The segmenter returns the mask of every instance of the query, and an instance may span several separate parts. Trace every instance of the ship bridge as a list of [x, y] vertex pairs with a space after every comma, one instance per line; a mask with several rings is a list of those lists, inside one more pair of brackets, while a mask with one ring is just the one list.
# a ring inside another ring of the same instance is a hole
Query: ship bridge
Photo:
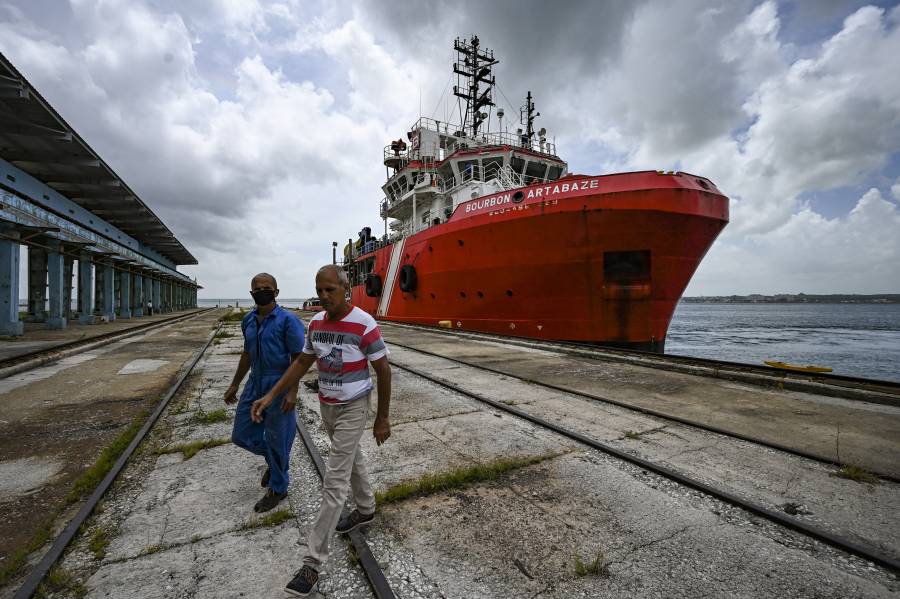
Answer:
[[383, 190], [385, 194], [382, 215], [396, 220], [393, 226], [398, 236], [404, 236], [445, 221], [459, 203], [503, 190], [556, 180], [567, 173], [567, 164], [557, 156], [555, 143], [547, 140], [543, 129], [536, 135], [502, 132], [486, 132], [473, 135], [456, 125], [423, 117], [414, 124], [407, 135], [408, 141], [396, 140], [384, 148], [384, 163], [389, 172]]
[[[159, 313], [195, 307], [199, 284], [176, 269], [180, 265], [197, 265], [197, 261], [161, 220], [46, 101], [4, 55], [0, 54], [0, 335], [22, 335], [24, 321], [44, 323], [47, 328], [64, 328], [74, 315], [82, 325], [141, 316], [150, 311]], [[27, 247], [27, 312], [19, 314], [21, 246]], [[73, 280], [77, 280], [76, 302], [72, 302]]]

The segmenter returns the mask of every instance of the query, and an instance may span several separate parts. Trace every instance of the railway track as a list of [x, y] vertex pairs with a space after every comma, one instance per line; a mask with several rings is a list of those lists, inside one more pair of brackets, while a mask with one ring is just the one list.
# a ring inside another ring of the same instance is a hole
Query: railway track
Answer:
[[900, 382], [871, 379], [825, 373], [806, 373], [777, 369], [772, 367], [711, 359], [606, 347], [580, 343], [540, 340], [395, 322], [382, 320], [380, 325], [424, 332], [432, 335], [497, 342], [517, 346], [565, 353], [569, 355], [622, 362], [637, 365], [752, 384], [765, 387], [808, 392], [846, 399], [900, 406]]
[[[900, 560], [879, 550], [771, 508], [757, 502], [749, 500], [725, 489], [702, 481], [658, 462], [641, 457], [613, 446], [520, 409], [464, 388], [456, 384], [413, 367], [392, 361], [392, 365], [411, 374], [441, 387], [525, 420], [589, 447], [657, 474], [684, 486], [694, 489], [770, 521], [838, 549], [878, 564], [896, 573], [900, 571]], [[412, 347], [413, 351], [421, 351]]]
[[0, 379], [29, 370], [73, 354], [115, 341], [127, 338], [175, 323], [194, 318], [215, 309], [216, 308], [206, 308], [148, 323], [141, 324], [122, 331], [114, 331], [91, 337], [71, 341], [25, 353], [9, 358], [0, 360]]
[[[153, 428], [168, 405], [184, 384], [223, 326], [222, 322], [209, 334], [203, 346], [196, 352], [173, 385], [167, 391], [131, 442], [121, 454], [109, 471], [91, 493], [76, 514], [51, 544], [50, 548], [28, 575], [22, 585], [13, 596], [13, 599], [28, 599], [33, 596], [44, 579], [78, 533], [80, 527], [85, 523], [126, 465], [137, 448]], [[127, 332], [133, 334], [190, 318], [209, 311], [203, 310], [143, 327], [137, 332], [132, 329]], [[77, 346], [75, 351], [84, 351], [84, 346]], [[65, 344], [71, 349], [71, 344]], [[96, 336], [91, 341], [97, 340]]]
[[[715, 426], [645, 407], [632, 404], [596, 394], [546, 382], [530, 377], [521, 376], [514, 373], [486, 366], [401, 343], [392, 340], [391, 345], [418, 352], [422, 354], [438, 358], [468, 367], [515, 379], [544, 388], [615, 406], [670, 422], [744, 441], [757, 445], [836, 467], [847, 466], [833, 458], [749, 435]], [[886, 480], [900, 484], [900, 477], [887, 473], [877, 471], [872, 473]]]
[[[369, 583], [374, 594], [377, 599], [394, 599], [395, 596], [382, 570], [360, 530], [356, 529], [350, 532], [348, 536], [353, 546], [360, 565]], [[296, 427], [320, 480], [324, 479], [326, 466], [308, 431], [299, 418]], [[342, 518], [348, 514], [345, 508]]]

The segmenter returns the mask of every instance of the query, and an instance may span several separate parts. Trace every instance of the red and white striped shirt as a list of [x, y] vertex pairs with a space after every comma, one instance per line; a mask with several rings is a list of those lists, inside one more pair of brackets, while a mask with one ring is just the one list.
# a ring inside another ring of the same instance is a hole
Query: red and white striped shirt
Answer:
[[388, 351], [376, 322], [368, 313], [354, 306], [344, 318], [335, 321], [329, 320], [325, 311], [318, 312], [310, 321], [303, 353], [316, 355], [319, 378], [319, 398], [322, 403], [335, 404], [351, 401], [369, 393], [373, 386], [367, 363], [388, 355]]

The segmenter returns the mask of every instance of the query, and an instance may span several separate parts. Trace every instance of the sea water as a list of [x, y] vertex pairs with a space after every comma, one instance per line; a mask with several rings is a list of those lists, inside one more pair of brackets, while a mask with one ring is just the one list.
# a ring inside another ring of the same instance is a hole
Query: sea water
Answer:
[[716, 359], [761, 365], [764, 360], [775, 360], [801, 365], [811, 364], [832, 367], [835, 374], [900, 382], [900, 304], [725, 304], [680, 302], [677, 307], [669, 329], [666, 344], [666, 353]]

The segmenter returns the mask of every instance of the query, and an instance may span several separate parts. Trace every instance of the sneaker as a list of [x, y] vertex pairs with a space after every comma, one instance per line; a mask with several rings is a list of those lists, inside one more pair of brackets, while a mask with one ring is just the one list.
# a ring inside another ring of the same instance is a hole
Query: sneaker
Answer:
[[267, 467], [261, 479], [261, 487], [266, 488], [269, 486], [270, 476], [270, 468]]
[[370, 523], [375, 518], [375, 513], [364, 515], [360, 513], [356, 508], [350, 514], [340, 519], [335, 530], [341, 534], [345, 534], [363, 525]]
[[258, 513], [269, 511], [278, 505], [287, 495], [287, 493], [275, 493], [272, 489], [268, 489], [266, 493], [254, 506], [254, 511]]
[[308, 565], [304, 565], [302, 569], [298, 570], [295, 574], [294, 578], [286, 585], [285, 590], [289, 594], [297, 596], [308, 596], [314, 589], [317, 583], [319, 576], [317, 571]]

